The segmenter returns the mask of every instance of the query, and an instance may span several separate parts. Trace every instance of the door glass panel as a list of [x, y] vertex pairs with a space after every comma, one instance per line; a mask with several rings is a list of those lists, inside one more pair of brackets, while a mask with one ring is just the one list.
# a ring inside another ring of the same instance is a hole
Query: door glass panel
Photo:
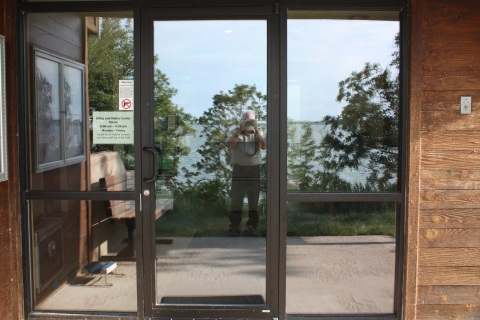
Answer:
[[155, 228], [156, 260], [156, 303], [161, 304], [213, 305], [238, 304], [265, 304], [266, 282], [266, 176], [265, 172], [266, 142], [266, 21], [224, 21], [155, 21], [154, 26], [154, 134], [155, 148], [157, 152], [157, 166]]
[[[332, 12], [299, 12], [293, 11], [289, 13], [288, 28], [288, 190], [304, 192], [364, 192], [397, 191], [398, 161], [399, 54], [397, 37], [399, 30], [399, 21], [372, 21], [369, 12], [345, 13]], [[382, 16], [379, 12], [373, 14], [387, 20], [398, 13], [386, 13]]]
[[[31, 77], [35, 80], [30, 91], [32, 94], [29, 125], [31, 143], [30, 190], [43, 190], [96, 191], [101, 190], [100, 181], [103, 177], [122, 175], [133, 170], [135, 164], [133, 146], [134, 133], [133, 122], [133, 21], [131, 13], [117, 13], [98, 16], [86, 13], [32, 13], [28, 15], [29, 44], [33, 62], [30, 68]], [[77, 31], [87, 29], [86, 33]]]
[[[399, 85], [398, 12], [354, 12], [288, 11], [288, 110], [287, 189], [290, 193], [303, 192], [339, 192], [348, 193], [369, 192], [396, 192], [399, 172], [398, 147]], [[287, 267], [286, 312], [290, 314], [312, 315], [317, 314], [392, 314], [394, 310], [395, 257], [397, 204], [393, 203], [374, 202], [289, 202], [287, 210]]]

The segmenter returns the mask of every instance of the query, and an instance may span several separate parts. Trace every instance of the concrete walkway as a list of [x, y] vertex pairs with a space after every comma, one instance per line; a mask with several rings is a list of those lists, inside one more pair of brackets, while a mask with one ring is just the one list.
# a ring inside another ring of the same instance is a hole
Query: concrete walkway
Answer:
[[[289, 237], [287, 243], [287, 292], [286, 297], [288, 314], [364, 314], [393, 313], [393, 308], [395, 243], [393, 238], [388, 236], [355, 236], [351, 237]], [[260, 303], [265, 300], [266, 284], [265, 238], [242, 237], [236, 238], [218, 238], [201, 237], [197, 238], [173, 238], [173, 244], [157, 244], [157, 302], [174, 303], [246, 303]], [[108, 281], [112, 286], [104, 286], [103, 278], [92, 286], [64, 286], [37, 308], [41, 310], [136, 311], [136, 274], [134, 262], [120, 262], [117, 271], [125, 276], [109, 276]]]

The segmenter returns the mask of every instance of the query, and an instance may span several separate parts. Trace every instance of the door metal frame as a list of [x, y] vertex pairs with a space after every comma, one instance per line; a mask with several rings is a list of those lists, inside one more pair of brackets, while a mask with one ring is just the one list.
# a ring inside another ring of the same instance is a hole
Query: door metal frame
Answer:
[[[136, 179], [136, 191], [123, 193], [98, 192], [40, 191], [29, 190], [28, 183], [29, 176], [26, 169], [20, 171], [21, 209], [23, 217], [27, 217], [29, 200], [44, 199], [85, 200], [136, 199], [136, 224], [146, 232], [136, 232], [137, 269], [137, 288], [138, 318], [165, 317], [196, 318], [202, 310], [201, 317], [258, 318], [302, 318], [285, 315], [286, 271], [286, 201], [311, 201], [311, 195], [290, 195], [286, 190], [287, 93], [287, 8], [334, 10], [398, 10], [401, 14], [401, 42], [400, 46], [401, 60], [401, 94], [400, 153], [401, 159], [399, 192], [390, 195], [398, 204], [401, 213], [398, 217], [395, 298], [395, 315], [381, 317], [365, 317], [353, 315], [346, 317], [329, 317], [336, 319], [400, 319], [402, 315], [402, 297], [405, 225], [406, 128], [408, 93], [408, 23], [408, 0], [231, 0], [227, 1], [209, 0], [200, 1], [192, 0], [166, 0], [27, 2], [17, 0], [17, 14], [19, 65], [18, 104], [25, 107], [19, 109], [19, 164], [22, 169], [29, 156], [26, 118], [28, 101], [26, 82], [28, 78], [28, 65], [26, 53], [26, 37], [25, 12], [103, 12], [132, 11], [134, 15], [135, 87], [136, 106], [141, 106], [135, 110], [135, 137], [136, 171], [137, 177], [150, 177], [152, 164], [150, 157], [143, 154], [142, 146], [153, 145], [152, 127], [143, 131], [142, 120], [151, 103], [150, 88], [153, 68], [149, 69], [153, 55], [152, 26], [148, 19], [143, 20], [144, 15], [153, 18], [153, 12], [166, 19], [180, 18], [213, 19], [265, 19], [267, 23], [267, 85], [268, 101], [267, 106], [269, 142], [267, 174], [268, 214], [267, 263], [267, 300], [271, 313], [262, 313], [263, 308], [234, 308], [226, 307], [210, 311], [210, 307], [200, 308], [155, 308], [155, 294], [152, 279], [155, 275], [154, 268], [154, 247], [151, 242], [153, 229], [143, 214], [154, 207], [153, 201], [148, 201], [140, 196], [141, 190], [150, 186], [143, 184], [141, 179]], [[29, 236], [32, 228], [28, 223], [24, 223], [21, 230], [25, 240], [22, 245], [25, 300], [24, 311], [27, 318], [62, 318], [65, 313], [33, 312], [32, 286]], [[100, 319], [112, 315], [129, 318], [136, 315], [131, 313], [97, 312], [68, 312], [68, 317], [82, 319], [86, 316]], [[328, 319], [322, 316], [318, 317], [308, 316], [309, 320], [315, 318]], [[340, 198], [345, 195], [321, 195]]]
[[[277, 160], [279, 153], [279, 140], [269, 139], [269, 147], [267, 151], [267, 213], [266, 292], [266, 306], [260, 306], [197, 306], [169, 306], [157, 305], [155, 288], [156, 278], [155, 265], [154, 226], [152, 214], [146, 214], [155, 210], [155, 197], [144, 197], [137, 192], [141, 198], [143, 221], [143, 237], [144, 249], [143, 253], [144, 271], [143, 289], [144, 295], [145, 317], [153, 317], [172, 318], [176, 317], [189, 318], [201, 317], [224, 318], [277, 318], [279, 313], [278, 304], [278, 278], [279, 216], [278, 189], [274, 187], [279, 184], [279, 169]], [[275, 3], [271, 0], [270, 5], [252, 6], [210, 8], [141, 8], [141, 54], [140, 79], [141, 83], [140, 102], [142, 110], [142, 116], [143, 129], [141, 133], [141, 141], [137, 143], [138, 147], [146, 147], [153, 146], [153, 128], [145, 125], [152, 117], [153, 91], [152, 85], [153, 73], [153, 21], [198, 20], [258, 20], [265, 21], [267, 25], [267, 130], [269, 137], [278, 136], [278, 110], [275, 106], [279, 106], [279, 73], [278, 69], [279, 61], [278, 57], [279, 45], [277, 38], [279, 21], [279, 15], [275, 13]], [[142, 157], [141, 166], [137, 171], [143, 170], [138, 178], [137, 190], [149, 190], [150, 194], [154, 194], [154, 184], [142, 182], [143, 177], [151, 177], [153, 165], [151, 156]]]
[[[396, 241], [394, 300], [394, 307], [393, 314], [352, 315], [286, 315], [286, 266], [287, 258], [286, 245], [280, 246], [279, 264], [281, 296], [280, 301], [281, 319], [304, 320], [302, 319], [343, 320], [360, 319], [364, 320], [395, 319], [401, 319], [403, 312], [403, 276], [405, 225], [405, 203], [406, 187], [405, 183], [406, 161], [406, 127], [408, 95], [408, 26], [407, 22], [408, 14], [408, 0], [394, 0], [390, 1], [374, 0], [359, 1], [352, 0], [280, 0], [280, 9], [281, 67], [281, 94], [280, 113], [282, 117], [280, 121], [280, 145], [285, 147], [280, 149], [280, 192], [279, 203], [288, 205], [288, 201], [305, 202], [328, 202], [345, 201], [354, 202], [391, 201], [396, 203], [397, 210], [396, 229], [397, 236]], [[365, 193], [288, 193], [287, 188], [287, 53], [287, 26], [289, 9], [337, 11], [395, 11], [399, 12], [400, 52], [400, 90], [399, 139], [398, 143], [399, 149], [398, 188], [396, 192]], [[280, 243], [286, 244], [287, 238], [287, 205], [280, 205]]]

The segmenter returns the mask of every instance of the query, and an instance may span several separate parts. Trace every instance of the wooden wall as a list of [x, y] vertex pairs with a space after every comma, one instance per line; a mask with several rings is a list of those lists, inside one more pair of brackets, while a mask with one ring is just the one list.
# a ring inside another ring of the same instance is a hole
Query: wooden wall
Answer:
[[[8, 147], [8, 181], [0, 182], [0, 306], [0, 319], [23, 319], [23, 300], [20, 229], [19, 191], [18, 144], [15, 138], [18, 134], [17, 125], [17, 117], [16, 86], [17, 80], [16, 73], [6, 71], [6, 78], [7, 133]], [[7, 66], [16, 66], [16, 30], [10, 26], [14, 25], [16, 15], [14, 1], [0, 0], [0, 34], [4, 35], [6, 40], [6, 60]]]
[[[409, 175], [407, 255], [405, 319], [480, 319], [480, 1], [470, 0], [411, 0], [411, 40], [409, 140]], [[472, 112], [469, 116], [460, 114], [460, 96], [472, 96]]]

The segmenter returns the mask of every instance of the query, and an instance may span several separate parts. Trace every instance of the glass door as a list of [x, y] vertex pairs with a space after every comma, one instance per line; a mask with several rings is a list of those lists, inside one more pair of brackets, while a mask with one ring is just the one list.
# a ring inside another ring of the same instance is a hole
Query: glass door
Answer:
[[275, 259], [278, 246], [272, 238], [270, 230], [278, 224], [278, 218], [274, 217], [269, 203], [269, 121], [268, 42], [269, 14], [272, 8], [243, 8], [226, 12], [216, 9], [184, 15], [189, 11], [184, 9], [180, 18], [175, 10], [146, 11], [142, 18], [142, 39], [146, 39], [147, 52], [142, 53], [142, 114], [142, 211], [143, 215], [146, 316], [185, 317], [276, 317], [277, 283], [270, 266]]

